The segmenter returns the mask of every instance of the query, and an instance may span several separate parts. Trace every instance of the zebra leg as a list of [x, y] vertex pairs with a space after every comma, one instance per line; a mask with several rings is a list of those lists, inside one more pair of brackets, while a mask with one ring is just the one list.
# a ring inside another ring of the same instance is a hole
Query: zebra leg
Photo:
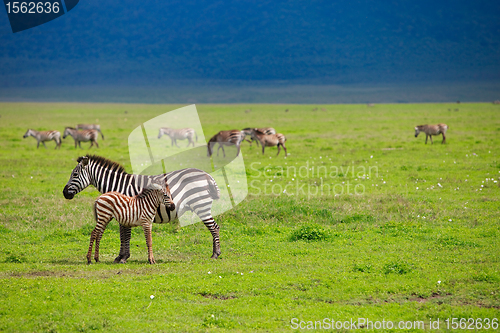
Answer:
[[223, 152], [223, 156], [225, 159], [225, 151], [223, 145], [218, 146], [221, 147]]
[[148, 221], [142, 221], [142, 225], [144, 232], [147, 246], [148, 250], [148, 260], [149, 264], [156, 264], [153, 254], [152, 247], [152, 223]]
[[262, 152], [264, 155], [265, 148], [265, 144], [262, 144], [261, 142], [262, 148]]
[[425, 144], [427, 144], [428, 139], [428, 135], [426, 133], [426, 139]]
[[92, 232], [91, 235], [90, 239], [90, 243], [87, 255], [87, 264], [91, 264], [92, 250], [94, 241], [98, 232], [97, 229], [97, 225]]
[[44, 141], [42, 141], [43, 146], [44, 144], [45, 149], [47, 149], [47, 146], [46, 146]]
[[286, 158], [287, 155], [287, 150], [284, 144], [282, 144], [283, 150], [284, 148], [285, 156]]
[[118, 256], [114, 259], [114, 263], [120, 263], [125, 264], [127, 260], [130, 256], [130, 248], [131, 228], [127, 227], [120, 224], [120, 252]]
[[98, 141], [94, 141], [94, 142], [97, 147], [98, 149], [99, 147], [99, 146], [97, 142]]
[[94, 259], [96, 263], [99, 262], [99, 251], [100, 241], [103, 235], [104, 231], [106, 227], [105, 225], [102, 230], [99, 230], [96, 236], [96, 243], [95, 250]]
[[239, 146], [241, 145], [237, 145], [237, 152], [236, 156], [238, 156], [240, 152], [241, 147]]
[[177, 147], [180, 148], [178, 144], [177, 145], [177, 141], [178, 140], [174, 139], [174, 142]]
[[221, 252], [220, 246], [219, 235], [219, 230], [220, 228], [211, 215], [210, 214], [210, 218], [203, 220], [203, 222], [207, 228], [208, 228], [212, 235], [213, 239], [213, 254], [211, 257], [212, 259], [216, 259], [220, 256]]
[[446, 134], [442, 133], [443, 138], [442, 143], [443, 145], [445, 143], [446, 139], [445, 135]]
[[39, 147], [40, 141], [37, 141], [37, 150]]
[[431, 143], [432, 145], [433, 143], [432, 135], [429, 135]]

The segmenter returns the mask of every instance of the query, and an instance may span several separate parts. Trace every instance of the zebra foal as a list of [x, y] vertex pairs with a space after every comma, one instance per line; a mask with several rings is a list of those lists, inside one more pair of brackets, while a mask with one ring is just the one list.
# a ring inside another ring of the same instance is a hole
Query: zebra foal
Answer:
[[[270, 127], [265, 127], [267, 128], [244, 128], [242, 131], [244, 135], [244, 140], [252, 144], [253, 141], [256, 141], [258, 146], [259, 143], [260, 142], [252, 137], [252, 133], [255, 129], [256, 130], [263, 133], [267, 135], [276, 134], [276, 130], [274, 128]], [[251, 137], [251, 141], [247, 139], [246, 140], [246, 136], [250, 136]]]
[[445, 144], [446, 138], [445, 134], [449, 127], [445, 124], [441, 123], [440, 124], [434, 125], [420, 125], [415, 127], [415, 137], [417, 137], [418, 136], [420, 132], [424, 132], [426, 135], [426, 139], [425, 143], [427, 144], [427, 140], [430, 136], [431, 144], [433, 144], [432, 135], [437, 135], [442, 134], [443, 139], [441, 144]]
[[102, 132], [101, 131], [100, 125], [96, 124], [78, 124], [76, 128], [76, 129], [83, 130], [89, 130], [93, 129], [98, 131], [101, 135], [103, 140], [104, 140], [104, 136]]
[[159, 131], [158, 139], [160, 139], [164, 134], [169, 136], [171, 140], [171, 144], [173, 147], [174, 143], [178, 147], [176, 139], [177, 140], [183, 140], [187, 139], [188, 143], [187, 148], [191, 143], [194, 148], [194, 144], [193, 137], [195, 137], [197, 143], [198, 138], [196, 133], [194, 129], [190, 128], [174, 129], [166, 127], [161, 127]]
[[212, 149], [217, 142], [219, 145], [217, 151], [217, 157], [219, 153], [219, 149], [223, 148], [222, 149], [225, 158], [224, 145], [228, 146], [232, 145], [236, 145], [237, 151], [236, 157], [240, 152], [240, 146], [242, 141], [245, 136], [243, 131], [235, 130], [229, 130], [227, 131], [221, 131], [212, 137], [209, 141], [207, 146], [208, 148], [208, 156], [210, 157], [213, 153]]
[[96, 226], [91, 234], [89, 249], [87, 255], [87, 264], [91, 263], [92, 250], [94, 241], [96, 242], [94, 260], [99, 263], [99, 249], [100, 241], [108, 223], [114, 218], [122, 225], [130, 228], [133, 227], [142, 226], [145, 236], [148, 252], [148, 261], [151, 265], [156, 263], [152, 251], [152, 225], [159, 206], [163, 204], [171, 211], [175, 209], [168, 186], [155, 183], [152, 183], [150, 188], [144, 188], [141, 193], [133, 197], [129, 197], [117, 192], [108, 192], [103, 194], [96, 199], [93, 210], [96, 223]]
[[90, 147], [92, 147], [95, 143], [98, 149], [100, 147], [99, 146], [96, 140], [97, 140], [98, 135], [98, 131], [94, 129], [88, 130], [78, 130], [72, 127], [66, 127], [64, 132], [63, 139], [65, 139], [68, 135], [73, 137], [73, 138], [75, 142], [75, 148], [77, 148], [77, 144], [81, 149], [81, 142], [86, 142], [90, 141], [91, 143]]
[[49, 141], [54, 140], [56, 144], [56, 145], [55, 149], [60, 148], [61, 144], [61, 137], [60, 132], [55, 130], [47, 131], [37, 131], [32, 129], [28, 129], [26, 133], [24, 134], [23, 138], [28, 138], [26, 137], [33, 136], [37, 141], [37, 150], [39, 147], [39, 145], [41, 141], [45, 148], [47, 148], [45, 144], [45, 141]]
[[277, 157], [279, 154], [282, 146], [285, 152], [285, 158], [287, 155], [287, 150], [285, 146], [286, 137], [280, 133], [267, 135], [257, 129], [251, 129], [251, 135], [252, 139], [258, 141], [262, 147], [262, 152], [264, 155], [265, 147], [272, 147], [277, 146], [278, 150]]

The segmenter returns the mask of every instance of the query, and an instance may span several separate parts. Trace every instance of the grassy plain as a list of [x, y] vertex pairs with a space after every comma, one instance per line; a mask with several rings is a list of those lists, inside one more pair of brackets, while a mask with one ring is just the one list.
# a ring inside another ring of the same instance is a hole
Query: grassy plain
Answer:
[[[99, 192], [90, 187], [68, 202], [61, 194], [78, 157], [91, 152], [120, 162], [131, 172], [127, 143], [129, 132], [152, 117], [180, 107], [176, 105], [25, 103], [1, 103], [0, 116], [0, 330], [9, 332], [110, 331], [214, 331], [220, 329], [239, 331], [292, 331], [294, 317], [305, 324], [329, 318], [339, 322], [365, 318], [374, 321], [424, 321], [428, 330], [429, 320], [440, 320], [442, 330], [446, 330], [446, 318], [500, 318], [499, 240], [500, 106], [487, 104], [331, 105], [197, 105], [207, 139], [219, 130], [255, 126], [273, 126], [287, 137], [288, 156], [275, 156], [277, 148], [267, 148], [264, 157], [255, 145], [242, 144], [250, 195], [236, 208], [216, 218], [221, 227], [222, 259], [211, 261], [211, 235], [201, 223], [181, 228], [167, 225], [154, 225], [153, 248], [158, 265], [148, 266], [144, 237], [140, 228], [133, 230], [131, 257], [125, 266], [112, 263], [120, 247], [117, 222], [110, 223], [101, 243], [101, 263], [87, 266], [85, 257], [93, 221], [91, 206]], [[54, 142], [37, 150], [34, 138], [22, 139], [27, 128], [64, 130], [65, 126], [95, 122], [101, 125], [106, 140], [99, 140], [100, 149], [75, 149], [71, 137], [63, 141], [62, 150], [54, 150]], [[414, 125], [443, 122], [449, 125], [447, 144], [441, 145], [440, 137], [425, 146], [425, 136], [414, 137]]]

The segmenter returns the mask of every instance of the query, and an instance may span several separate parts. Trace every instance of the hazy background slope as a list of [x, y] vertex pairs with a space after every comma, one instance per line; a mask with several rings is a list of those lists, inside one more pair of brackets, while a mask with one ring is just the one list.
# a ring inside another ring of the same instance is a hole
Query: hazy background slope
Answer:
[[59, 86], [137, 86], [200, 85], [232, 81], [264, 85], [273, 82], [313, 85], [347, 85], [410, 84], [416, 82], [450, 82], [454, 84], [477, 82], [498, 82], [500, 78], [500, 2], [484, 1], [406, 1], [382, 2], [360, 1], [235, 1], [153, 1], [110, 0], [103, 1], [81, 1], [74, 10], [50, 23], [16, 34], [10, 33], [6, 13], [0, 14], [0, 88]]

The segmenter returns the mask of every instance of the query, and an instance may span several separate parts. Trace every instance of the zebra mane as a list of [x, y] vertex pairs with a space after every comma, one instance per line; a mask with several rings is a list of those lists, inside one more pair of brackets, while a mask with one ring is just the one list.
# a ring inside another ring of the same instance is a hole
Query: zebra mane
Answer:
[[[155, 190], [161, 189], [161, 185], [155, 182], [154, 182], [149, 186], [147, 186], [143, 188], [141, 192], [137, 195], [137, 198], [144, 198], [151, 192]], [[159, 186], [155, 188], [154, 186], [155, 184]]]
[[89, 159], [89, 162], [92, 161], [101, 166], [107, 169], [113, 169], [117, 172], [122, 173], [126, 173], [125, 169], [122, 165], [117, 162], [115, 162], [103, 157], [95, 155], [85, 155], [87, 156], [79, 157], [77, 160], [78, 164], [79, 163], [86, 157]]
[[76, 128], [68, 126], [67, 125], [66, 129], [70, 129], [75, 130]]

